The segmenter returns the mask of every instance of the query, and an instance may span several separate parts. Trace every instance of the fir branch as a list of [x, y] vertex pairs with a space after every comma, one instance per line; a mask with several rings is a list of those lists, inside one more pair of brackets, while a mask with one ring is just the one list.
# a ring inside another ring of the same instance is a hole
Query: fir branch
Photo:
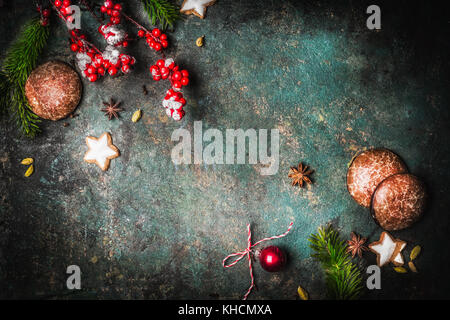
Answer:
[[14, 108], [13, 112], [14, 112], [13, 116], [16, 120], [17, 126], [24, 135], [31, 138], [35, 137], [35, 135], [41, 131], [38, 125], [41, 121], [37, 115], [33, 113], [31, 109], [25, 96], [24, 88], [16, 86], [12, 89], [11, 98], [12, 108]]
[[324, 270], [326, 275], [326, 283], [330, 298], [341, 300], [351, 300], [356, 299], [360, 296], [362, 289], [362, 278], [361, 273], [356, 264], [352, 263], [350, 255], [346, 251], [347, 247], [347, 243], [339, 238], [339, 233], [332, 228], [332, 225], [325, 228], [319, 227], [317, 234], [313, 234], [309, 236], [310, 246], [315, 252], [310, 255], [319, 262]]
[[175, 5], [166, 0], [141, 0], [142, 3], [152, 25], [159, 24], [164, 30], [168, 27], [173, 28], [174, 23], [180, 18], [180, 13], [179, 8]]
[[22, 133], [29, 137], [34, 137], [39, 131], [38, 123], [40, 122], [39, 118], [33, 113], [26, 99], [24, 90], [25, 84], [29, 75], [35, 66], [40, 54], [47, 43], [49, 32], [49, 28], [41, 25], [40, 20], [35, 18], [29, 21], [24, 27], [17, 40], [12, 44], [8, 50], [1, 69], [2, 75], [0, 81], [0, 90], [2, 94], [0, 101], [0, 108], [5, 110], [8, 104], [10, 110], [16, 119], [17, 124]]

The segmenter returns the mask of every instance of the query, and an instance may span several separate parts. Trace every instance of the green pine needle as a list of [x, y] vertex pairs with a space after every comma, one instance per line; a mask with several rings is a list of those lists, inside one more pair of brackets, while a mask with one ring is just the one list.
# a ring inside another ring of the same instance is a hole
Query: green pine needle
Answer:
[[164, 30], [168, 27], [173, 28], [174, 23], [180, 18], [180, 13], [179, 8], [175, 5], [166, 0], [141, 0], [142, 3], [152, 25], [159, 24]]
[[29, 75], [35, 66], [40, 54], [47, 43], [50, 28], [42, 26], [39, 19], [36, 18], [29, 21], [24, 27], [18, 38], [9, 48], [1, 68], [0, 79], [0, 91], [1, 95], [0, 102], [0, 111], [10, 111], [13, 116], [16, 120], [18, 127], [25, 136], [34, 137], [39, 131], [38, 123], [40, 122], [39, 118], [33, 113], [26, 99], [24, 90], [25, 84]]
[[330, 298], [341, 300], [350, 300], [357, 299], [360, 295], [363, 289], [361, 272], [356, 265], [352, 263], [350, 254], [347, 251], [347, 245], [344, 240], [340, 240], [339, 233], [332, 228], [332, 225], [325, 228], [319, 227], [317, 234], [311, 234], [309, 238], [310, 246], [314, 251], [311, 256], [319, 262], [324, 270], [326, 275], [326, 283]]

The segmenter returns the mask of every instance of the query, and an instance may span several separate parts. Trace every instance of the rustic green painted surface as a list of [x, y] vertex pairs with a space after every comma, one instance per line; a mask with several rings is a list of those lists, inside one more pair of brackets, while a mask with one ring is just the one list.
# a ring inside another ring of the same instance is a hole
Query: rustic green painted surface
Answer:
[[[424, 248], [417, 262], [418, 274], [398, 275], [389, 266], [382, 269], [382, 291], [365, 291], [364, 298], [449, 298], [449, 279], [446, 268], [450, 261], [448, 248], [449, 136], [448, 29], [447, 21], [429, 7], [382, 6], [382, 31], [370, 31], [365, 26], [367, 4], [295, 1], [286, 2], [262, 1], [257, 6], [250, 1], [221, 1], [209, 8], [205, 20], [190, 16], [178, 23], [170, 38], [169, 54], [192, 74], [191, 84], [185, 92], [188, 101], [187, 116], [180, 122], [169, 121], [160, 105], [167, 83], [153, 83], [147, 69], [158, 57], [142, 42], [134, 44], [127, 50], [139, 60], [132, 74], [114, 79], [107, 77], [94, 85], [83, 80], [85, 94], [76, 112], [78, 117], [57, 122], [43, 121], [43, 133], [33, 141], [20, 137], [9, 122], [1, 121], [0, 134], [0, 298], [7, 298], [241, 298], [250, 284], [246, 260], [230, 269], [222, 268], [221, 261], [227, 254], [246, 248], [246, 223], [252, 223], [254, 240], [284, 232], [290, 221], [294, 221], [294, 229], [285, 239], [272, 241], [287, 251], [289, 263], [282, 273], [269, 274], [256, 265], [254, 270], [258, 289], [250, 297], [257, 299], [294, 299], [299, 283], [308, 290], [313, 300], [326, 297], [322, 271], [310, 257], [307, 236], [320, 226], [332, 222], [346, 238], [354, 230], [376, 241], [381, 230], [372, 220], [367, 210], [357, 205], [347, 193], [345, 177], [348, 163], [357, 150], [374, 146], [387, 147], [401, 155], [412, 172], [425, 180], [432, 198], [425, 218], [412, 228], [393, 234], [408, 242], [405, 257], [416, 243]], [[195, 120], [201, 120], [204, 128], [280, 129], [280, 170], [274, 176], [260, 176], [259, 165], [173, 165], [170, 156], [174, 143], [170, 139], [173, 130], [182, 127], [192, 131]], [[121, 153], [107, 172], [83, 161], [86, 135], [97, 135], [109, 131]], [[1, 55], [22, 25], [33, 13], [26, 1], [18, 1], [0, 9]], [[53, 18], [50, 43], [41, 61], [55, 58], [71, 63], [73, 56], [69, 50], [65, 29]], [[303, 189], [291, 187], [286, 173], [301, 160], [315, 169], [313, 186]], [[110, 96], [120, 100], [125, 109], [120, 120], [110, 121], [98, 110]], [[82, 271], [82, 290], [74, 293], [65, 288], [66, 266], [78, 264]], [[97, 35], [95, 22], [85, 11], [82, 26], [99, 46], [105, 45]], [[36, 171], [29, 179], [22, 177], [25, 169], [19, 162], [26, 157], [35, 157]], [[148, 25], [140, 7], [128, 3], [126, 10]], [[138, 108], [143, 109], [143, 118], [137, 124], [130, 121], [132, 113]], [[376, 262], [373, 254], [365, 253], [361, 268]], [[195, 38], [205, 34], [205, 47], [195, 47]], [[142, 84], [147, 85], [149, 96], [142, 93]]]

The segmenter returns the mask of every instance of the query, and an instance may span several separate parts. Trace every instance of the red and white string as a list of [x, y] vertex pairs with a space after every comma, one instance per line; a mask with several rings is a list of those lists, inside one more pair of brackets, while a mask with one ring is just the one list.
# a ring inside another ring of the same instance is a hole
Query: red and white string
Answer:
[[[289, 233], [292, 227], [293, 223], [292, 221], [288, 227], [287, 231], [285, 233], [275, 236], [265, 238], [253, 244], [251, 242], [251, 233], [250, 224], [247, 225], [248, 232], [248, 236], [247, 247], [244, 251], [233, 253], [229, 255], [224, 259], [222, 263], [224, 268], [229, 268], [233, 266], [247, 255], [248, 259], [250, 275], [251, 279], [251, 284], [245, 295], [244, 294], [243, 300], [246, 300], [251, 291], [255, 285], [254, 284], [254, 279], [252, 267], [252, 261], [251, 256], [252, 252], [252, 248], [263, 242], [284, 237]], [[230, 258], [235, 256], [239, 257], [229, 264], [226, 264], [226, 261]]]

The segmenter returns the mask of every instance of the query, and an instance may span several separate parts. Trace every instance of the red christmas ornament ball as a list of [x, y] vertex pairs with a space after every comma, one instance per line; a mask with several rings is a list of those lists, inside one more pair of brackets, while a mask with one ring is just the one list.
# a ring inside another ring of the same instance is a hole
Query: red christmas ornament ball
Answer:
[[268, 246], [260, 251], [259, 256], [259, 260], [262, 268], [269, 272], [276, 272], [282, 269], [286, 262], [286, 257], [283, 251], [279, 247], [275, 246]]

